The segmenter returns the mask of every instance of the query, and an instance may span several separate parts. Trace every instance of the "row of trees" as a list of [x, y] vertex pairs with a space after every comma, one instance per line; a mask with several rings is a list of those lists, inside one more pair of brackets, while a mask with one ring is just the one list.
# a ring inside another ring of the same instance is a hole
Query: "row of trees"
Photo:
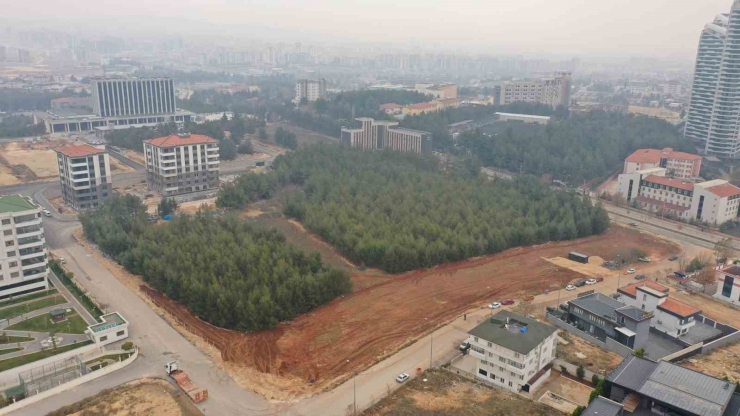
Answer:
[[128, 195], [114, 198], [95, 211], [80, 216], [86, 237], [132, 273], [142, 275], [144, 280], [173, 299], [185, 305], [202, 319], [217, 326], [244, 331], [274, 328], [278, 322], [291, 319], [350, 291], [351, 283], [348, 275], [323, 265], [319, 253], [306, 254], [285, 242], [285, 238], [275, 230], [266, 230], [254, 228], [234, 215], [217, 217], [202, 211], [193, 216], [179, 216], [169, 223], [157, 226], [148, 226], [146, 208], [137, 197]]
[[278, 126], [274, 134], [274, 139], [275, 143], [285, 148], [292, 149], [296, 149], [298, 146], [297, 139], [295, 133], [289, 131]]
[[607, 229], [609, 222], [606, 211], [573, 193], [555, 192], [529, 178], [508, 182], [494, 182], [462, 175], [447, 175], [439, 171], [435, 160], [390, 151], [368, 152], [331, 145], [316, 145], [275, 158], [274, 171], [267, 175], [245, 175], [233, 184], [222, 188], [216, 203], [221, 207], [239, 208], [252, 201], [272, 196], [278, 187], [290, 184], [302, 186], [302, 190], [285, 202], [285, 213], [298, 219], [310, 230], [318, 234], [345, 254], [354, 262], [395, 273], [502, 251], [511, 247], [578, 238], [601, 233]]
[[12, 115], [3, 118], [0, 122], [0, 137], [23, 137], [41, 135], [45, 133], [45, 127], [43, 123], [35, 124], [33, 122], [33, 117], [22, 115]]
[[594, 111], [583, 115], [575, 115], [568, 119], [544, 126], [533, 126], [527, 129], [507, 129], [503, 134], [487, 135], [477, 131], [460, 135], [458, 146], [479, 158], [483, 164], [517, 172], [521, 171], [535, 175], [550, 174], [569, 183], [579, 183], [583, 181], [606, 176], [617, 171], [627, 156], [638, 148], [658, 148], [671, 147], [678, 150], [694, 153], [694, 148], [678, 132], [675, 127], [659, 119], [604, 111]]
[[22, 89], [3, 89], [0, 95], [0, 112], [35, 111], [50, 109], [52, 99], [74, 96], [81, 96], [85, 95], [71, 90], [65, 90], [61, 92], [41, 91]]

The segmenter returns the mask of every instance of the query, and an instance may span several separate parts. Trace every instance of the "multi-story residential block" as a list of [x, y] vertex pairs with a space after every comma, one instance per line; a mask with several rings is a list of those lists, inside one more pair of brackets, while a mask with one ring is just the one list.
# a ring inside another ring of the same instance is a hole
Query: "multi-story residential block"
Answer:
[[94, 208], [109, 198], [113, 191], [109, 155], [106, 150], [87, 145], [74, 145], [56, 149], [62, 194], [65, 204], [77, 210]]
[[694, 196], [692, 201], [691, 212], [692, 218], [712, 224], [720, 224], [738, 218], [740, 207], [740, 189], [724, 180], [714, 180], [696, 184], [694, 188]]
[[48, 285], [47, 276], [47, 255], [42, 220], [41, 207], [35, 204], [30, 197], [18, 195], [0, 196], [0, 229], [2, 233], [4, 250], [0, 254], [0, 299], [5, 299], [10, 297], [47, 289]]
[[684, 179], [690, 179], [699, 177], [701, 168], [702, 156], [676, 151], [671, 148], [665, 148], [661, 150], [653, 149], [638, 149], [625, 159], [623, 173], [631, 173], [642, 170], [660, 167], [667, 169], [667, 176]]
[[432, 148], [432, 137], [431, 133], [399, 127], [397, 122], [385, 121], [377, 121], [371, 118], [358, 118], [357, 120], [362, 126], [358, 128], [342, 128], [340, 141], [343, 146], [366, 149], [382, 149], [386, 148], [404, 152], [418, 154], [430, 152]]
[[623, 287], [618, 289], [618, 301], [651, 314], [650, 326], [672, 337], [677, 338], [687, 334], [696, 323], [695, 319], [702, 311], [698, 309], [670, 298], [668, 294], [670, 288], [653, 282], [642, 282]]
[[638, 207], [654, 212], [671, 215], [681, 219], [691, 219], [691, 208], [694, 189], [694, 184], [686, 180], [676, 179], [655, 175], [648, 175], [643, 177], [639, 185], [638, 195], [635, 199], [637, 202]]
[[513, 392], [532, 391], [550, 375], [551, 365], [556, 356], [557, 340], [557, 328], [509, 311], [502, 311], [469, 331], [470, 355], [477, 359], [476, 377]]
[[218, 188], [220, 167], [218, 142], [214, 139], [207, 136], [194, 134], [178, 134], [144, 141], [143, 147], [146, 160], [147, 176], [147, 181], [149, 188], [158, 192], [165, 196], [170, 196]]
[[315, 80], [301, 79], [296, 82], [294, 103], [299, 103], [304, 97], [310, 102], [326, 98], [326, 79], [321, 79]]
[[597, 292], [584, 295], [568, 302], [568, 314], [565, 320], [572, 325], [603, 342], [610, 338], [632, 349], [644, 348], [648, 338], [652, 314], [634, 307], [626, 305], [609, 296]]
[[571, 76], [571, 72], [564, 72], [555, 77], [536, 80], [508, 81], [501, 86], [499, 104], [506, 105], [516, 102], [520, 102], [539, 103], [551, 106], [554, 108], [558, 106], [568, 106], [570, 102]]
[[717, 290], [714, 297], [730, 303], [736, 305], [740, 306], [740, 266], [734, 265], [720, 268], [714, 272], [718, 282]]

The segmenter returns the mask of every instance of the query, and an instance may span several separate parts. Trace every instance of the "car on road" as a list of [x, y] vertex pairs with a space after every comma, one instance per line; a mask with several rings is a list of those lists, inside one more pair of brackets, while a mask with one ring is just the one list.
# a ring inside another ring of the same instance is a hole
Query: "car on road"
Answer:
[[639, 274], [635, 276], [635, 279], [638, 280], [644, 280], [646, 276], [643, 274]]
[[582, 287], [586, 285], [586, 281], [585, 280], [581, 280], [579, 281], [574, 285], [577, 287]]
[[569, 307], [569, 303], [567, 300], [559, 305], [559, 308], [565, 311], [567, 311]]
[[627, 269], [627, 273], [629, 274], [633, 274], [637, 271], [636, 270], [632, 268], [628, 268], [630, 269]]
[[506, 299], [499, 302], [503, 305], [512, 305], [516, 302], [512, 299]]
[[630, 222], [629, 225], [633, 227], [637, 227], [638, 225], [638, 224], [634, 222]]
[[464, 353], [467, 352], [470, 348], [471, 346], [469, 342], [468, 341], [463, 341], [460, 345], [458, 349]]
[[674, 254], [675, 255], [670, 256], [668, 260], [671, 261], [673, 261], [678, 260], [679, 256]]
[[595, 278], [596, 282], [600, 282], [604, 281], [604, 278], [600, 276], [599, 276]]
[[571, 291], [576, 289], [576, 287], [572, 285], [567, 285], [565, 288], [566, 291]]
[[492, 309], [497, 309], [501, 307], [501, 303], [497, 302], [493, 302], [487, 306], [489, 307], [487, 308]]
[[637, 259], [641, 262], [651, 262], [651, 259], [648, 257], [641, 257]]
[[593, 279], [590, 279], [586, 280], [585, 284], [588, 285], [592, 285], [597, 283], [597, 280], [592, 278]]
[[45, 216], [50, 217], [52, 216], [52, 213], [47, 209], [43, 209], [42, 211]]
[[401, 373], [396, 379], [396, 380], [398, 383], [402, 383], [406, 381], [410, 376], [406, 373]]

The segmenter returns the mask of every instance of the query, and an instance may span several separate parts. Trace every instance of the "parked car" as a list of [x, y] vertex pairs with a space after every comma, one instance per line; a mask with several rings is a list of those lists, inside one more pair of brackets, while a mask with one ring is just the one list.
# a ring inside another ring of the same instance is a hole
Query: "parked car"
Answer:
[[635, 276], [635, 279], [638, 280], [644, 280], [646, 276], [642, 274], [639, 274]]
[[549, 312], [553, 313], [557, 312], [557, 308], [549, 306], [548, 307], [547, 305], [546, 310]]
[[595, 278], [596, 282], [600, 282], [604, 281], [604, 278], [600, 276], [599, 276]]
[[630, 222], [629, 225], [633, 227], [637, 227], [638, 225], [638, 224], [634, 222]]
[[503, 305], [512, 305], [516, 302], [512, 299], [506, 299], [499, 302]]
[[578, 281], [575, 285], [577, 287], [582, 287], [586, 285], [586, 281], [584, 280], [580, 280], [582, 281]]
[[489, 307], [487, 308], [492, 309], [497, 309], [501, 307], [501, 303], [497, 302], [493, 302], [487, 306]]
[[637, 271], [636, 270], [632, 268], [628, 268], [630, 269], [627, 269], [627, 273], [629, 274], [633, 274]]
[[568, 302], [565, 302], [559, 305], [560, 310], [561, 309], [565, 311], [569, 310], [568, 309]]
[[641, 262], [651, 262], [651, 259], [648, 257], [641, 257], [637, 259]]
[[467, 352], [470, 348], [471, 346], [469, 342], [468, 341], [463, 341], [460, 345], [458, 349], [464, 353]]
[[50, 217], [52, 216], [52, 213], [47, 209], [43, 209], [42, 211], [45, 216]]
[[597, 280], [592, 278], [593, 279], [590, 279], [586, 280], [585, 284], [588, 285], [592, 285], [597, 283]]
[[401, 373], [396, 379], [396, 380], [398, 383], [402, 383], [406, 381], [410, 376], [406, 373]]
[[673, 261], [678, 260], [679, 256], [674, 254], [675, 255], [670, 256], [668, 260], [671, 261]]
[[576, 287], [572, 285], [567, 285], [565, 288], [566, 291], [571, 291], [576, 289]]

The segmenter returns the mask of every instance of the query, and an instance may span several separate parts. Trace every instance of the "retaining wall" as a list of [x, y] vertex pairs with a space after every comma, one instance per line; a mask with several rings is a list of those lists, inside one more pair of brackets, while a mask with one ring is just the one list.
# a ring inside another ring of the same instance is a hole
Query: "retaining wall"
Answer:
[[604, 342], [555, 317], [547, 312], [546, 319], [555, 326], [579, 337], [601, 348], [614, 352], [623, 357], [631, 355], [633, 350], [626, 346], [612, 339], [608, 338]]
[[[577, 376], [577, 366], [561, 359], [556, 358], [553, 362], [553, 369], [561, 372], [563, 367], [567, 369], [568, 373], [574, 376]], [[584, 368], [585, 374], [583, 380], [590, 382], [595, 374], [600, 378], [604, 378], [605, 376], [594, 373], [589, 370]]]

